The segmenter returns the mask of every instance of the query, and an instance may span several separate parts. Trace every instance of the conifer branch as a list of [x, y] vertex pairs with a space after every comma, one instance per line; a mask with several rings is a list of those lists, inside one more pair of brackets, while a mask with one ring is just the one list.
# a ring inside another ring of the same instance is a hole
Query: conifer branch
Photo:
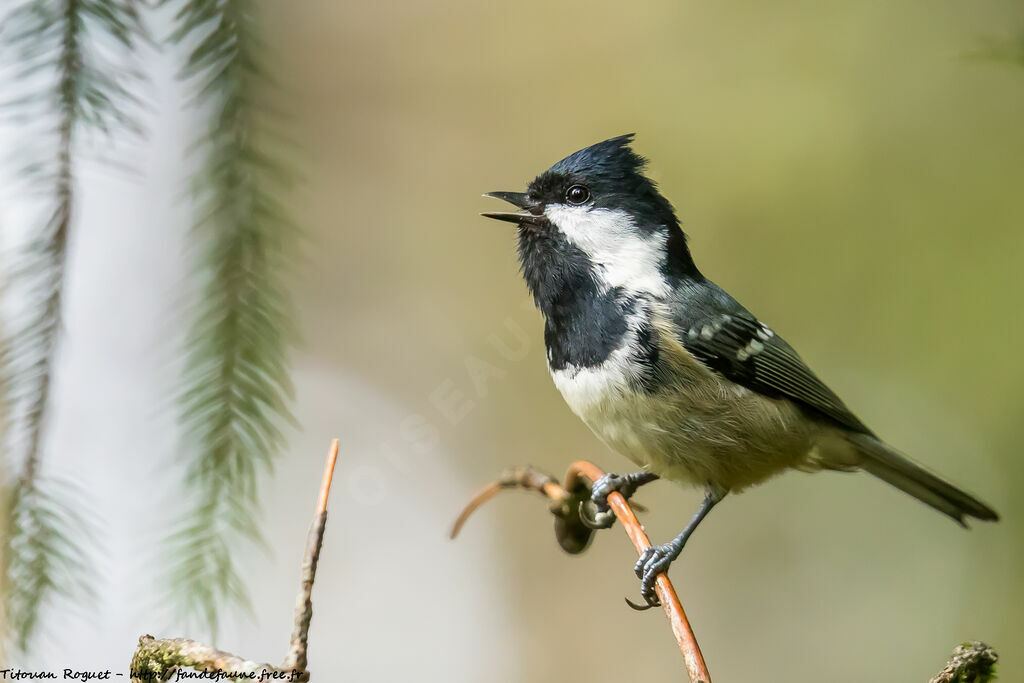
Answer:
[[[17, 58], [15, 81], [25, 91], [5, 104], [9, 112], [29, 124], [41, 127], [38, 137], [53, 147], [33, 154], [22, 174], [48, 198], [44, 216], [37, 230], [27, 229], [28, 245], [15, 274], [15, 289], [28, 303], [13, 325], [15, 332], [5, 344], [3, 361], [5, 398], [15, 421], [14, 438], [5, 445], [5, 466], [11, 472], [4, 532], [5, 613], [15, 646], [25, 651], [36, 631], [42, 606], [56, 596], [84, 598], [90, 594], [91, 573], [83, 541], [94, 540], [90, 533], [83, 537], [87, 517], [74, 502], [77, 496], [56, 477], [42, 477], [44, 442], [51, 404], [54, 370], [62, 336], [62, 313], [70, 235], [75, 226], [77, 153], [81, 137], [90, 132], [107, 135], [116, 128], [138, 130], [130, 114], [138, 101], [129, 88], [136, 75], [109, 60], [111, 47], [131, 56], [144, 32], [131, 2], [87, 0], [33, 0], [21, 3], [4, 16], [5, 51]], [[37, 90], [51, 75], [53, 85]]]
[[215, 634], [222, 606], [248, 606], [248, 598], [235, 561], [238, 538], [261, 539], [255, 521], [259, 508], [258, 476], [270, 470], [283, 445], [282, 423], [293, 420], [288, 407], [293, 393], [287, 366], [290, 331], [293, 327], [291, 303], [282, 282], [294, 229], [277, 196], [289, 185], [289, 176], [275, 152], [274, 125], [259, 97], [270, 84], [262, 62], [253, 4], [247, 0], [190, 0], [180, 4], [171, 41], [191, 46], [180, 76], [195, 88], [195, 102], [208, 118], [195, 147], [203, 161], [191, 187], [197, 213], [193, 234], [197, 245], [193, 281], [199, 284], [187, 342], [180, 415], [188, 458], [184, 477], [191, 504], [167, 542], [175, 563], [169, 568], [168, 581], [171, 593], [180, 599], [179, 612], [187, 621], [200, 620]]

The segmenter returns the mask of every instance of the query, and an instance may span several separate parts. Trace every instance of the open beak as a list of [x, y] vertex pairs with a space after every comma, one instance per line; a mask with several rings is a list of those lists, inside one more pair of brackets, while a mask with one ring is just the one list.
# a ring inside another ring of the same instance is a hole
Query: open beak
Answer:
[[499, 191], [486, 193], [482, 196], [503, 200], [521, 209], [519, 212], [485, 212], [480, 215], [489, 218], [519, 224], [525, 223], [534, 224], [539, 224], [544, 220], [543, 216], [533, 214], [528, 209], [530, 202], [525, 193]]

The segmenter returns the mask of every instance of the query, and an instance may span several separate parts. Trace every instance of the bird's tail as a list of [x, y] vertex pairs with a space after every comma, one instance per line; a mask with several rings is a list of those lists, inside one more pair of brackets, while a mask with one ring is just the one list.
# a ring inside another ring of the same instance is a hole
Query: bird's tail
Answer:
[[847, 437], [857, 448], [861, 456], [860, 467], [864, 470], [909, 494], [952, 518], [965, 527], [965, 516], [994, 521], [998, 520], [998, 514], [991, 508], [972, 496], [934, 475], [874, 437], [866, 434], [858, 434]]

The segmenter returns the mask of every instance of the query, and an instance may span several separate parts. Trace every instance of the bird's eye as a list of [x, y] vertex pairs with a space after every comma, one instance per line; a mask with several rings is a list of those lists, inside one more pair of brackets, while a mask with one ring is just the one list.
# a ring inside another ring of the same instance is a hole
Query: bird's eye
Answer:
[[580, 205], [586, 202], [590, 197], [590, 193], [588, 189], [581, 185], [572, 185], [566, 192], [566, 200], [571, 204], [576, 205]]

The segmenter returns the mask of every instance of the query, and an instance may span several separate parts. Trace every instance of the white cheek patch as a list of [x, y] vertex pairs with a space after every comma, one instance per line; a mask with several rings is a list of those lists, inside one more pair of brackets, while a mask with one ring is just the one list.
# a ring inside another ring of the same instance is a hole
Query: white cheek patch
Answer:
[[669, 288], [661, 272], [665, 257], [666, 236], [660, 232], [645, 236], [639, 232], [629, 215], [625, 211], [582, 206], [576, 207], [552, 203], [545, 208], [545, 215], [566, 237], [569, 242], [584, 252], [596, 266], [599, 279], [608, 289], [619, 287], [630, 293], [645, 293], [657, 296], [667, 296]]

